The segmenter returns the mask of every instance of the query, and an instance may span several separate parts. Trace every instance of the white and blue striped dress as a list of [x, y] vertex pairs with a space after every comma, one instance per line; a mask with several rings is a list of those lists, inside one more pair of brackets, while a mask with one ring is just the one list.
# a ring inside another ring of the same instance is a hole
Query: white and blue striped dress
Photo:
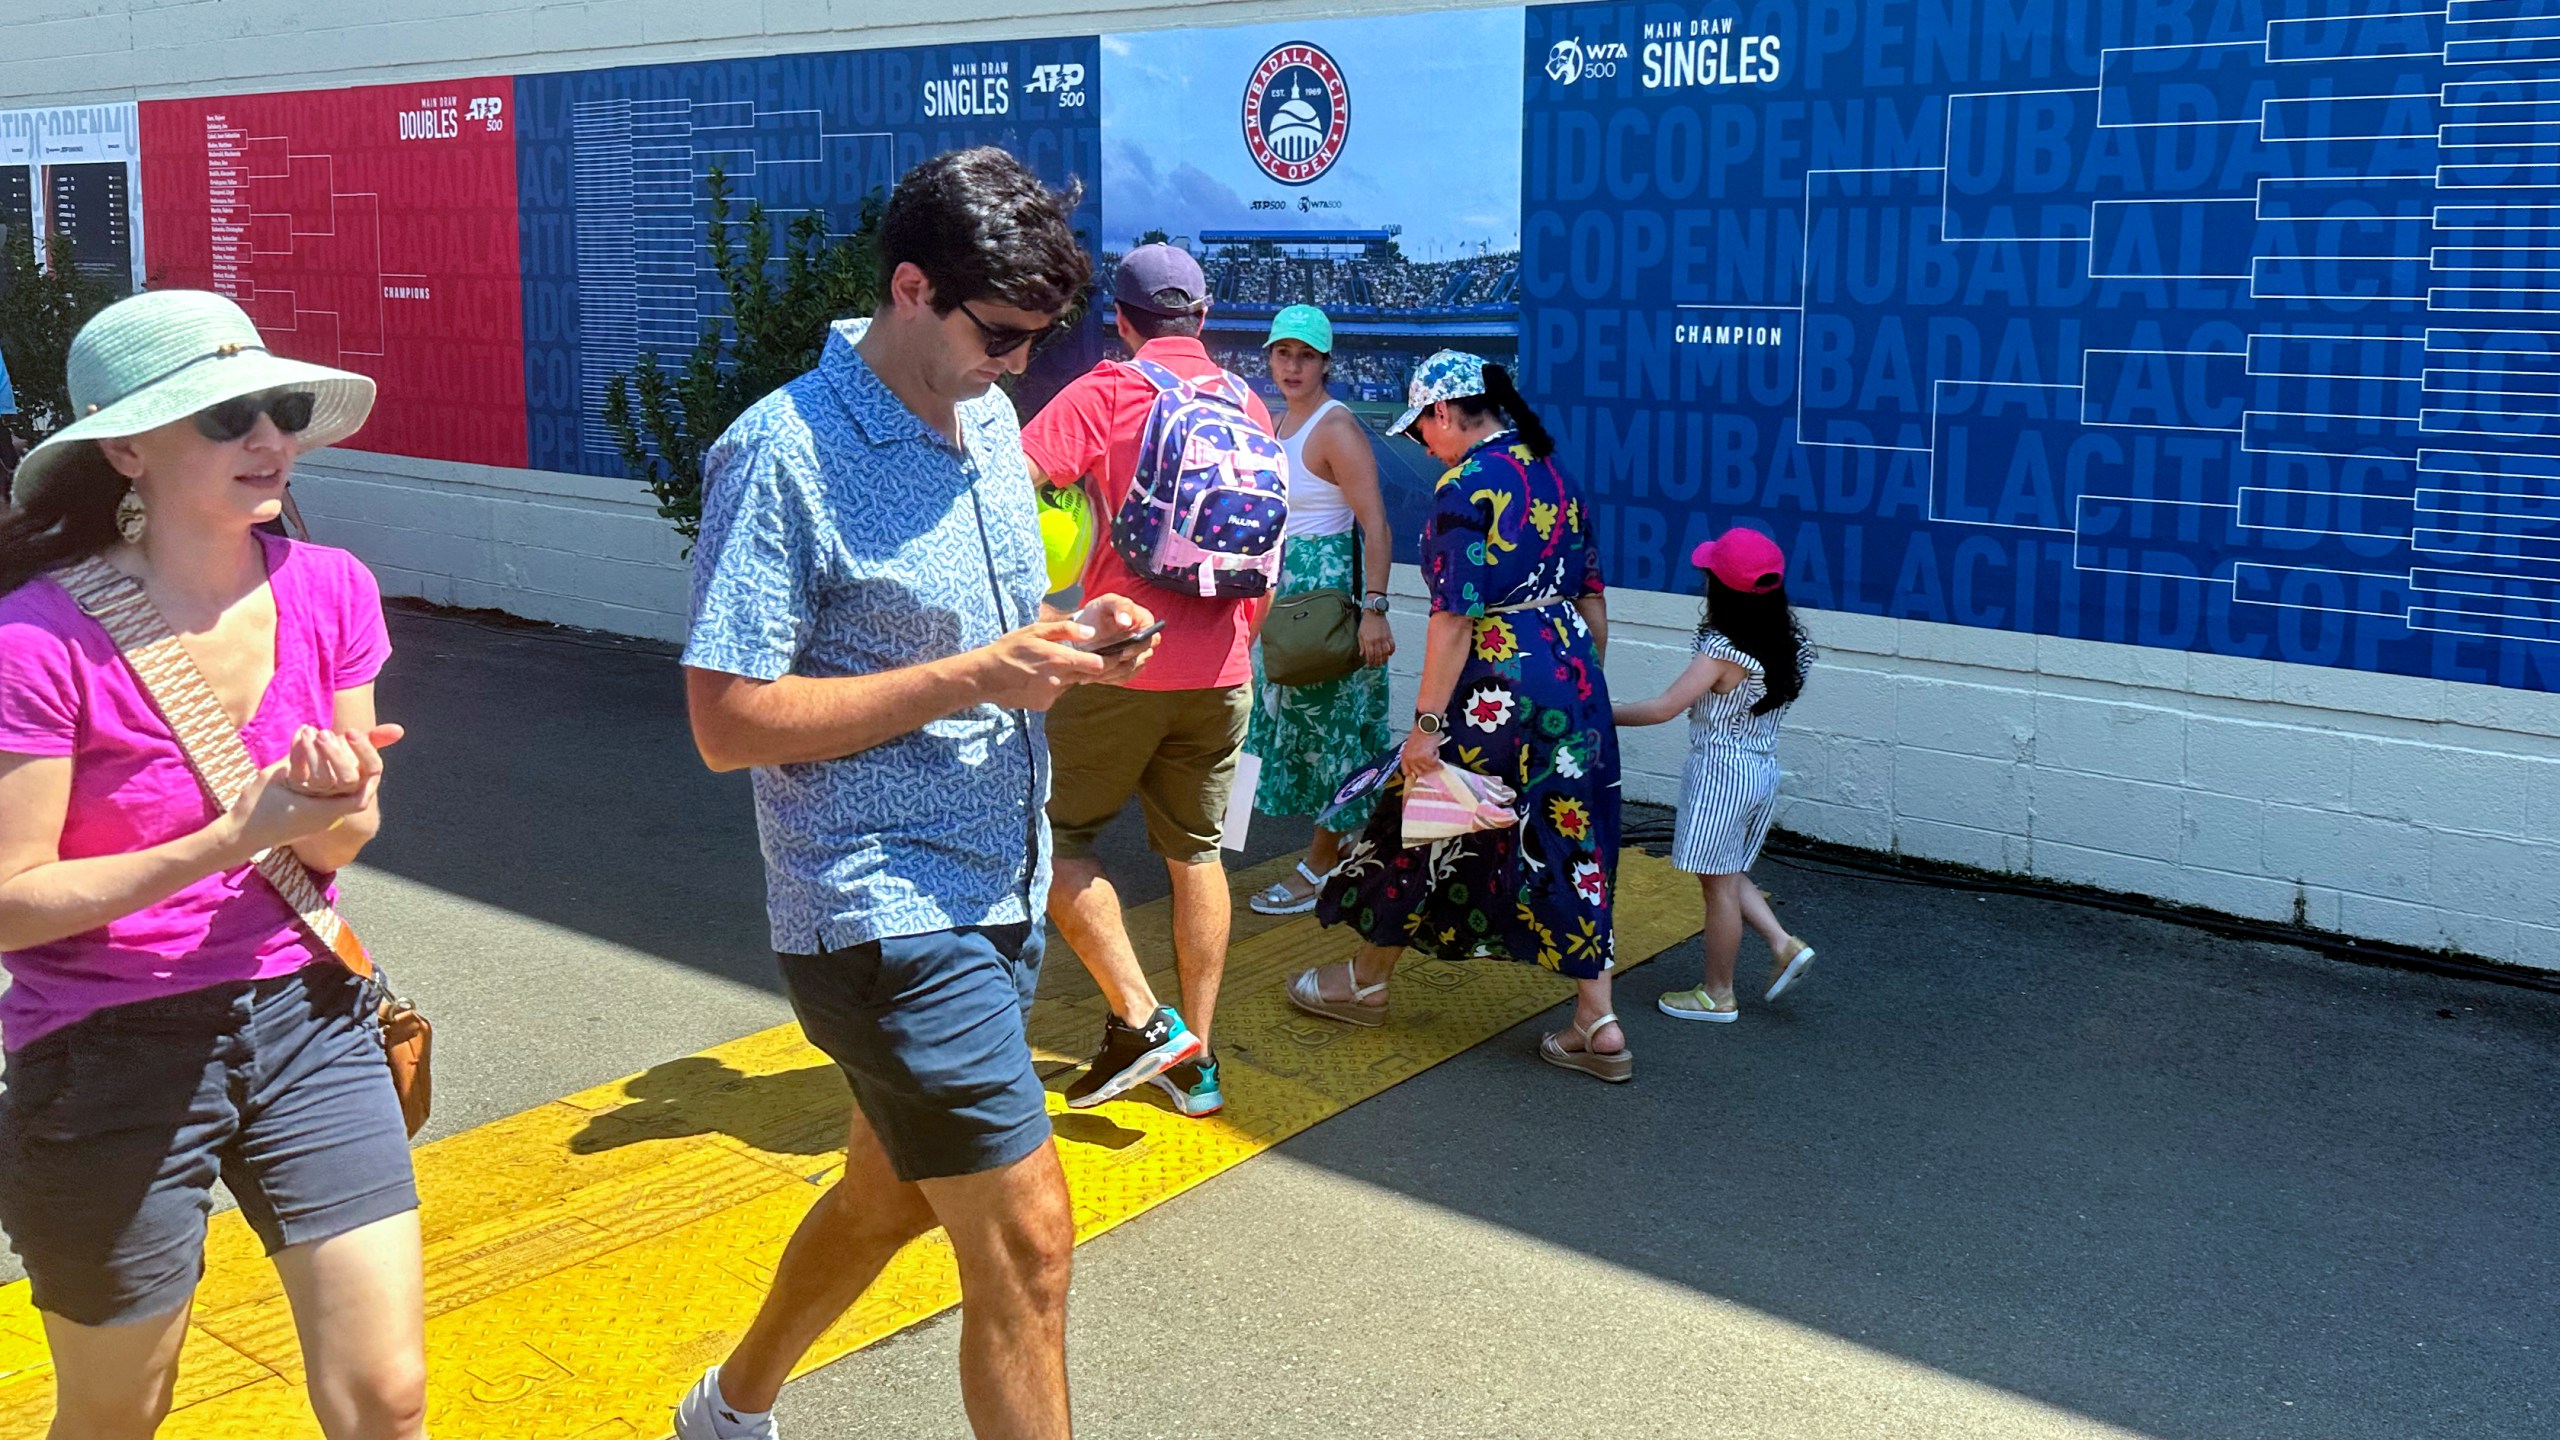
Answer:
[[[1775, 748], [1786, 705], [1758, 715], [1751, 711], [1768, 693], [1761, 665], [1711, 628], [1698, 635], [1696, 653], [1743, 667], [1748, 677], [1728, 694], [1704, 694], [1690, 710], [1690, 746], [1672, 856], [1677, 868], [1702, 875], [1745, 872], [1756, 859], [1774, 819], [1781, 772]], [[1800, 673], [1810, 669], [1814, 653], [1809, 644], [1799, 651]]]

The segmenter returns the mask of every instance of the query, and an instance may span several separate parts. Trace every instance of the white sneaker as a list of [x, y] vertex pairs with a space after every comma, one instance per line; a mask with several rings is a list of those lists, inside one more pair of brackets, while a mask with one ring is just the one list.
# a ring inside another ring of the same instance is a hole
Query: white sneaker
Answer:
[[674, 1418], [675, 1440], [779, 1440], [779, 1432], [769, 1412], [753, 1417], [742, 1417], [728, 1406], [718, 1387], [719, 1369], [714, 1365], [677, 1405]]

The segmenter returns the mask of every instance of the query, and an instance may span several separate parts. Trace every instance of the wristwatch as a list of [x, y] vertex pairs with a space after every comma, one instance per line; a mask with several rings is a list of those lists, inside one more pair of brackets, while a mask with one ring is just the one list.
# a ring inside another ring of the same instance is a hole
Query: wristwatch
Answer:
[[1383, 592], [1371, 592], [1361, 601], [1360, 609], [1369, 615], [1384, 616], [1389, 612], [1390, 604], [1388, 596]]
[[1415, 731], [1423, 734], [1436, 736], [1445, 733], [1445, 718], [1441, 713], [1425, 711], [1417, 713], [1413, 727]]

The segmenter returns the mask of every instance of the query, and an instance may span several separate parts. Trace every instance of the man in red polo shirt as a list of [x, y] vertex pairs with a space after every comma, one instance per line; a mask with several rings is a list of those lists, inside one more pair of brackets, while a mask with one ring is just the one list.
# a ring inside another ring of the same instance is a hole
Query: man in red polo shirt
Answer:
[[[1152, 1080], [1189, 1116], [1213, 1114], [1223, 1103], [1208, 1037], [1229, 943], [1232, 902], [1220, 848], [1223, 821], [1250, 714], [1251, 649], [1262, 599], [1209, 599], [1164, 588], [1135, 575], [1107, 537], [1095, 546], [1083, 578], [1084, 596], [1128, 595], [1166, 624], [1150, 664], [1123, 687], [1076, 687], [1048, 712], [1054, 790], [1049, 805], [1055, 869], [1048, 916], [1086, 965], [1112, 1008], [1098, 1055], [1067, 1093], [1070, 1106], [1088, 1108]], [[1023, 446], [1041, 484], [1087, 484], [1105, 530], [1130, 490], [1156, 389], [1129, 364], [1106, 361], [1065, 388], [1023, 430]], [[1197, 262], [1179, 247], [1140, 246], [1121, 259], [1113, 287], [1119, 334], [1133, 354], [1189, 381], [1221, 374], [1199, 338], [1207, 312], [1205, 280]], [[1171, 876], [1181, 1013], [1160, 1005], [1128, 937], [1119, 896], [1094, 855], [1094, 839], [1135, 794], [1144, 810], [1150, 847], [1165, 859]], [[1248, 414], [1267, 433], [1272, 423], [1263, 404], [1245, 389]]]

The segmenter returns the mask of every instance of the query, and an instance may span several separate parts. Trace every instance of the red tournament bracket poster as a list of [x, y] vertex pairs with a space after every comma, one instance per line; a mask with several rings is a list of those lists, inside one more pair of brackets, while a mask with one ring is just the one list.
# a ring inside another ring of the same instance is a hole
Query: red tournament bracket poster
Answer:
[[146, 261], [153, 286], [215, 289], [242, 304], [278, 353], [373, 376], [381, 389], [377, 408], [353, 449], [521, 468], [527, 459], [513, 80], [498, 78], [312, 92], [142, 102]]

